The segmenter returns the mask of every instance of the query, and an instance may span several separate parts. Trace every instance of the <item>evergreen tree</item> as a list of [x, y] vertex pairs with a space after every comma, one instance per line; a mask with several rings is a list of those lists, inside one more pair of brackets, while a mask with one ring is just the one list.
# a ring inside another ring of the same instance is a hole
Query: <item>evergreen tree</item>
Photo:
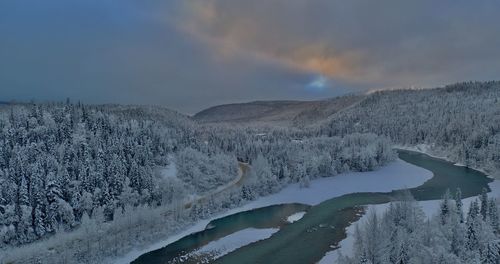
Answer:
[[456, 210], [460, 223], [462, 223], [464, 222], [463, 205], [462, 200], [462, 196], [460, 188], [457, 188], [455, 196], [455, 200]]
[[466, 244], [466, 248], [470, 251], [475, 251], [478, 249], [479, 245], [479, 232], [478, 228], [480, 216], [480, 211], [479, 206], [477, 200], [475, 200], [471, 202], [468, 215], [467, 217], [466, 228], [467, 226], [466, 235], [467, 239]]
[[480, 198], [481, 203], [480, 206], [480, 211], [482, 218], [483, 222], [484, 220], [485, 222], [488, 215], [488, 198], [487, 194], [488, 190], [485, 188], [483, 188], [482, 191]]
[[487, 244], [485, 249], [484, 250], [485, 254], [484, 252], [482, 259], [481, 258], [481, 263], [486, 264], [496, 264], [500, 263], [500, 240], [494, 240], [496, 241], [491, 241]]
[[441, 224], [444, 225], [448, 222], [450, 211], [449, 197], [450, 198], [449, 190], [446, 190], [446, 191], [443, 197], [440, 207], [441, 211], [440, 216], [441, 220]]
[[492, 197], [489, 201], [489, 206], [488, 204], [489, 212], [488, 218], [494, 232], [498, 235], [500, 231], [500, 222], [498, 208], [496, 204], [496, 200], [493, 198]]

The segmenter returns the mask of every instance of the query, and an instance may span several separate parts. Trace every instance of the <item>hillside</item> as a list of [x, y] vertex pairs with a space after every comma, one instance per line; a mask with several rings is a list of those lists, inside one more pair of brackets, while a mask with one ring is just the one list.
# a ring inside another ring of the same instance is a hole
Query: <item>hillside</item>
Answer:
[[[375, 170], [394, 159], [393, 144], [406, 147], [425, 147], [428, 152], [469, 166], [483, 169], [491, 175], [498, 174], [500, 167], [500, 82], [466, 82], [433, 89], [381, 91], [362, 96], [348, 96], [313, 102], [281, 101], [259, 102], [221, 106], [206, 110], [191, 118], [163, 107], [50, 103], [29, 103], [0, 106], [0, 169], [0, 263], [11, 261], [15, 263], [56, 263], [60, 259], [71, 259], [78, 263], [107, 263], [104, 258], [126, 254], [139, 245], [150, 243], [171, 235], [202, 219], [276, 192], [292, 183], [307, 187], [313, 179], [349, 172], [361, 172]], [[230, 183], [237, 175], [238, 160], [249, 163], [253, 171], [243, 185], [217, 194], [213, 199], [201, 200], [189, 207], [180, 206], [195, 197], [201, 197]], [[176, 169], [175, 177], [166, 177], [160, 172], [174, 164]], [[267, 126], [242, 127], [231, 124], [271, 124]], [[100, 246], [89, 246], [88, 241], [100, 241]], [[210, 123], [231, 125], [199, 125], [198, 122]], [[283, 128], [272, 125], [291, 125]]]
[[[163, 107], [123, 105], [89, 105], [66, 103], [22, 103], [0, 106], [0, 263], [69, 263], [60, 259], [68, 260], [72, 263], [108, 263], [103, 258], [128, 252], [140, 244], [154, 242], [215, 213], [239, 206], [258, 197], [274, 193], [290, 183], [306, 184], [313, 178], [350, 171], [368, 171], [384, 165], [395, 158], [389, 141], [371, 134], [329, 138], [313, 137], [306, 139], [308, 144], [294, 144], [295, 133], [286, 129], [261, 137], [252, 129], [222, 126], [201, 126], [186, 116]], [[238, 176], [238, 159], [249, 163], [254, 171], [245, 183], [237, 188], [224, 188]], [[167, 176], [162, 173], [174, 164], [176, 176]], [[200, 198], [221, 189], [208, 200], [198, 199], [192, 204], [193, 197]], [[89, 247], [87, 241], [101, 241]], [[190, 203], [189, 208], [178, 205]]]
[[422, 146], [432, 153], [469, 166], [486, 169], [491, 172], [496, 171], [500, 168], [500, 158], [498, 150], [500, 149], [500, 82], [468, 82], [454, 84], [439, 88], [429, 89], [382, 91], [373, 93], [360, 103], [320, 122], [320, 126], [311, 127], [315, 134], [319, 133], [328, 136], [338, 136], [356, 133], [373, 133], [388, 137], [396, 144], [408, 146]]
[[365, 97], [361, 95], [349, 95], [325, 100], [311, 101], [258, 101], [246, 103], [220, 105], [206, 109], [194, 115], [193, 119], [202, 123], [218, 123], [261, 124], [284, 125], [300, 125], [311, 124], [327, 117], [362, 100]]

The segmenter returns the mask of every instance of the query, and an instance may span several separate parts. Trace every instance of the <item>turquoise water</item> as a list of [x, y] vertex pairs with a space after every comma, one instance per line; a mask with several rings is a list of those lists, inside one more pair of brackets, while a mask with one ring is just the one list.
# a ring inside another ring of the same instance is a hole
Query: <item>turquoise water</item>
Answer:
[[[384, 193], [354, 193], [327, 200], [315, 206], [310, 206], [298, 204], [289, 204], [270, 206], [236, 214], [212, 221], [209, 225], [215, 227], [185, 237], [161, 249], [146, 253], [132, 263], [178, 263], [177, 257], [213, 241], [245, 228], [251, 227], [258, 228], [280, 227], [280, 230], [268, 239], [247, 245], [218, 259], [213, 263], [301, 263], [314, 263], [320, 260], [326, 252], [331, 251], [340, 241], [346, 237], [345, 228], [358, 219], [363, 210], [363, 205], [386, 203], [395, 200], [399, 197], [399, 191]], [[446, 189], [454, 190], [460, 186], [464, 198], [480, 194], [483, 188], [489, 189], [488, 185], [492, 180], [482, 173], [478, 171], [464, 167], [456, 166], [449, 162], [434, 158], [424, 154], [402, 150], [398, 150], [399, 158], [407, 162], [432, 171], [435, 176], [420, 186], [409, 190], [417, 200], [433, 200], [440, 199]], [[299, 221], [292, 224], [288, 224], [283, 221], [287, 216], [296, 212], [307, 210], [307, 214]], [[188, 259], [181, 263], [197, 263], [198, 259]]]
[[[149, 252], [141, 256], [131, 263], [180, 263], [179, 257], [202, 246], [207, 244], [212, 241], [216, 240], [246, 228], [279, 228], [288, 224], [285, 219], [290, 215], [302, 211], [307, 211], [310, 207], [309, 205], [299, 204], [287, 204], [283, 205], [276, 205], [238, 213], [225, 217], [211, 221], [207, 226], [208, 228], [200, 232], [194, 233], [183, 238], [163, 248]], [[198, 259], [183, 259], [182, 263], [197, 263]]]

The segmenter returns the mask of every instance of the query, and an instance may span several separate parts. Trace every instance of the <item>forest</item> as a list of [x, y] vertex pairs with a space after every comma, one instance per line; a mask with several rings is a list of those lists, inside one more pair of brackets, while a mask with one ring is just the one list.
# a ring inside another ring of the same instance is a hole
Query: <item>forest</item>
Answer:
[[316, 133], [327, 135], [344, 135], [356, 132], [360, 133], [369, 132], [386, 136], [397, 144], [411, 146], [422, 144], [427, 145], [432, 153], [445, 157], [455, 162], [474, 167], [484, 169], [492, 173], [500, 171], [500, 106], [500, 82], [495, 80], [490, 82], [468, 82], [449, 85], [441, 88], [429, 89], [416, 89], [374, 92], [354, 107], [349, 108], [334, 115], [320, 125], [310, 128]]
[[[297, 140], [286, 131], [272, 132], [263, 136], [252, 130], [236, 130], [197, 125], [185, 117], [168, 110], [144, 107], [98, 106], [67, 103], [49, 104], [21, 104], [2, 107], [0, 122], [1, 139], [0, 144], [0, 247], [7, 251], [10, 247], [16, 247], [11, 256], [23, 262], [49, 261], [55, 263], [70, 259], [88, 263], [99, 261], [108, 256], [123, 253], [137, 244], [158, 239], [184, 227], [197, 220], [264, 195], [272, 193], [292, 182], [302, 182], [305, 187], [312, 178], [323, 176], [331, 176], [341, 172], [372, 170], [394, 159], [395, 155], [388, 140], [371, 134], [355, 134], [342, 137], [322, 137]], [[249, 162], [254, 166], [250, 178], [242, 187], [185, 208], [193, 195], [202, 195], [209, 190], [225, 184], [237, 176], [238, 160]], [[178, 177], [163, 177], [160, 169], [172, 164], [174, 159]], [[49, 244], [61, 251], [37, 253], [36, 247]], [[98, 244], [88, 245], [89, 240], [98, 240]], [[115, 241], [127, 241], [123, 245]]]
[[[0, 106], [0, 251], [7, 261], [18, 261], [24, 263], [64, 263], [69, 260], [85, 263], [103, 262], [108, 258], [121, 255], [138, 246], [155, 242], [185, 228], [196, 221], [244, 204], [259, 197], [274, 193], [291, 183], [298, 183], [306, 189], [312, 179], [353, 171], [371, 171], [397, 158], [393, 146], [414, 146], [423, 144], [429, 147], [429, 151], [457, 162], [493, 173], [500, 169], [500, 82], [467, 82], [434, 89], [385, 91], [372, 93], [360, 102], [312, 125], [293, 127], [256, 127], [198, 124], [189, 117], [161, 107], [105, 105], [89, 105], [71, 102], [6, 104]], [[495, 237], [483, 235], [491, 231], [498, 235], [498, 209], [492, 201], [473, 204], [463, 221], [458, 210], [446, 194], [440, 220], [425, 220], [415, 202], [395, 203], [380, 220], [373, 216], [371, 230], [360, 230], [356, 255], [364, 258], [345, 258], [345, 263], [386, 263], [384, 258], [415, 259], [440, 254], [451, 260], [467, 261], [492, 257], [480, 249], [499, 247], [490, 241]], [[238, 176], [239, 162], [249, 163], [251, 170], [243, 185], [198, 201], [194, 199], [229, 183]], [[471, 232], [476, 236], [466, 256], [458, 254], [462, 249], [452, 248], [453, 239], [470, 240]], [[398, 249], [372, 249], [393, 239], [380, 234], [398, 235]], [[165, 177], [162, 170], [173, 165], [177, 172], [175, 177]], [[417, 255], [416, 244], [426, 249], [429, 255]], [[463, 236], [453, 238], [451, 230], [461, 230]], [[364, 242], [368, 236], [377, 236], [370, 245]], [[441, 235], [436, 239], [425, 236], [439, 231]]]
[[366, 224], [362, 227], [356, 226], [354, 238], [355, 236], [353, 257], [343, 257], [339, 258], [339, 264], [378, 263], [435, 263], [448, 264], [472, 263], [497, 264], [500, 259], [500, 245], [499, 206], [495, 198], [489, 198], [485, 189], [479, 198], [471, 201], [466, 213], [459, 188], [453, 195], [449, 192], [445, 193], [438, 210], [433, 217], [427, 219], [420, 205], [411, 196], [409, 192], [403, 193], [401, 201], [391, 203], [388, 209], [380, 216], [373, 210], [369, 215]]

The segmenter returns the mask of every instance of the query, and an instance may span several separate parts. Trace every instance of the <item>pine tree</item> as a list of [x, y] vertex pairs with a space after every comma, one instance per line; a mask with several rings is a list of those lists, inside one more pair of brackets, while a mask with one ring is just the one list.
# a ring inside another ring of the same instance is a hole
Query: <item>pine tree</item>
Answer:
[[354, 238], [353, 253], [355, 257], [357, 263], [366, 263], [367, 261], [366, 256], [363, 239], [359, 226], [357, 223], [355, 227]]
[[467, 229], [466, 232], [467, 241], [466, 242], [466, 248], [470, 251], [475, 251], [478, 249], [479, 245], [479, 232], [478, 227], [479, 223], [478, 221], [480, 217], [480, 213], [479, 206], [477, 200], [473, 200], [475, 201], [472, 201], [470, 206], [466, 224]]
[[496, 200], [493, 198], [492, 197], [489, 201], [489, 207], [488, 205], [489, 211], [489, 213], [488, 218], [493, 230], [495, 233], [495, 234], [499, 235], [500, 231], [500, 221], [499, 217], [498, 208], [496, 204]]
[[399, 253], [398, 259], [396, 263], [399, 264], [405, 264], [410, 263], [409, 260], [410, 262], [409, 250], [407, 241], [402, 241], [400, 248]]
[[483, 222], [484, 220], [485, 222], [488, 215], [488, 199], [487, 192], [488, 192], [486, 188], [483, 188], [482, 191], [480, 198], [481, 204], [480, 211], [482, 218]]
[[463, 223], [459, 221], [454, 221], [451, 228], [451, 241], [450, 245], [451, 249], [451, 253], [457, 256], [461, 256], [462, 255], [465, 248], [464, 249], [465, 242], [466, 244], [466, 239], [465, 235], [466, 231], [463, 226]]
[[441, 211], [440, 212], [441, 224], [444, 225], [448, 222], [448, 220], [450, 212], [449, 197], [450, 197], [449, 190], [446, 190], [446, 191], [443, 197], [440, 207]]
[[494, 240], [496, 241], [491, 241], [487, 243], [485, 250], [484, 248], [484, 253], [482, 254], [481, 261], [482, 264], [499, 264], [500, 262], [500, 240]]
[[379, 222], [377, 214], [375, 210], [372, 210], [368, 217], [368, 222], [367, 220], [365, 232], [366, 234], [365, 244], [366, 252], [366, 256], [370, 264], [371, 263], [380, 263], [381, 259], [381, 250], [380, 237]]
[[464, 222], [463, 205], [462, 200], [462, 196], [460, 188], [457, 188], [455, 198], [456, 211], [458, 215], [458, 220], [459, 218], [460, 223], [463, 223]]
[[33, 217], [33, 227], [35, 234], [39, 237], [43, 237], [47, 231], [45, 226], [46, 220], [46, 216], [44, 203], [41, 201], [40, 197], [36, 197], [37, 202], [33, 208], [32, 219]]

